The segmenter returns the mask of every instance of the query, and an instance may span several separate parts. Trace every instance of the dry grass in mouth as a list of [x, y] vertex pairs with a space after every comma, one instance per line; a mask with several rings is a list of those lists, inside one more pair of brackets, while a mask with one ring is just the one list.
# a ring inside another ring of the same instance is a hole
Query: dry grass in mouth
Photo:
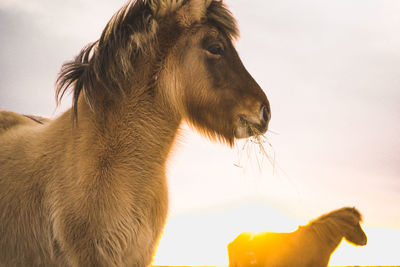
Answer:
[[[266, 134], [272, 131], [268, 131], [267, 133], [263, 134], [253, 125], [248, 123], [247, 126], [254, 135], [252, 137], [248, 138], [242, 142], [238, 142], [237, 146], [238, 152], [238, 162], [234, 165], [240, 168], [243, 168], [243, 161], [246, 160], [254, 161], [252, 160], [254, 157], [259, 171], [261, 171], [265, 165], [265, 158], [271, 165], [273, 170], [273, 174], [275, 174], [276, 166], [276, 154]], [[240, 144], [243, 143], [243, 145]]]

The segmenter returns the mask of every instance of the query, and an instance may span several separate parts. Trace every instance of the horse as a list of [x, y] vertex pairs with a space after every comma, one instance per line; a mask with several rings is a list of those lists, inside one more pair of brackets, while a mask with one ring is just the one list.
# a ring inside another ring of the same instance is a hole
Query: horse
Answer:
[[73, 60], [63, 64], [56, 83], [56, 98], [58, 104], [65, 94], [71, 90], [73, 97], [72, 107], [55, 119], [32, 119], [10, 111], [0, 111], [0, 266], [148, 266], [151, 262], [164, 227], [168, 210], [168, 191], [165, 171], [169, 153], [176, 141], [181, 122], [185, 121], [211, 140], [232, 146], [237, 139], [260, 135], [266, 132], [271, 115], [269, 102], [264, 92], [244, 67], [233, 44], [238, 37], [238, 28], [233, 16], [221, 0], [131, 0], [110, 19], [98, 40], [85, 46]]
[[265, 232], [256, 234], [247, 232], [242, 233], [235, 238], [232, 242], [228, 244], [229, 267], [243, 267], [247, 266], [258, 267], [324, 267], [328, 266], [331, 255], [339, 245], [343, 238], [354, 245], [364, 246], [367, 242], [367, 237], [360, 225], [363, 217], [357, 209], [350, 207], [345, 207], [323, 215], [312, 221], [307, 226], [300, 226], [296, 231], [289, 233], [283, 233]]

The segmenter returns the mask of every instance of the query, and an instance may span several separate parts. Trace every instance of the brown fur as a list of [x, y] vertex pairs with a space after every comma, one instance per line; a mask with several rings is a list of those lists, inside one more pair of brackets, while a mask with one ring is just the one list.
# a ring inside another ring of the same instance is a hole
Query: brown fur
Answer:
[[32, 124], [33, 126], [32, 120], [25, 116], [20, 115], [10, 111], [0, 110], [0, 115], [1, 113], [0, 120], [0, 134], [11, 128], [15, 126], [26, 124]]
[[257, 234], [247, 233], [242, 233], [232, 242], [228, 245], [229, 263], [229, 267], [243, 267], [247, 266], [260, 267], [327, 267], [331, 255], [338, 246], [344, 237], [348, 242], [357, 245], [365, 245], [368, 240], [360, 225], [362, 218], [358, 210], [354, 208], [345, 207], [326, 214], [311, 222], [306, 226], [300, 226], [297, 231], [290, 233], [280, 233], [266, 232]]
[[[130, 2], [115, 15], [105, 28], [99, 40], [89, 45], [72, 61], [63, 66], [57, 84], [57, 95], [59, 101], [68, 89], [73, 90], [73, 107], [56, 119], [42, 124], [21, 115], [4, 111], [0, 113], [0, 266], [149, 266], [167, 217], [168, 197], [165, 169], [167, 158], [182, 119], [186, 120], [207, 136], [232, 144], [235, 139], [252, 135], [247, 123], [256, 125], [265, 133], [270, 116], [268, 100], [261, 89], [244, 68], [232, 44], [237, 32], [233, 18], [220, 1], [188, 0], [139, 0]], [[224, 50], [218, 55], [211, 47], [216, 44]]]

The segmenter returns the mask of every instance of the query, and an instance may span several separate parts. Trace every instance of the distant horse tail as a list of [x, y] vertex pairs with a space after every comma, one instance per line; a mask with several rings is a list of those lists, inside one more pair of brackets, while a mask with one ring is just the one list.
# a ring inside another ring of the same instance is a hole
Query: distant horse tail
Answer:
[[243, 261], [247, 262], [247, 261], [243, 259], [246, 258], [249, 262], [253, 262], [254, 259], [255, 261], [255, 255], [251, 251], [247, 251], [246, 245], [254, 238], [254, 234], [248, 232], [244, 232], [237, 236], [232, 242], [228, 244], [227, 248], [228, 252], [229, 263], [229, 267], [238, 267], [242, 266]]
[[227, 247], [228, 253], [229, 263], [229, 267], [237, 267], [237, 266], [236, 262], [234, 258], [235, 252], [233, 247], [235, 246], [234, 242], [230, 242], [232, 243], [229, 243]]

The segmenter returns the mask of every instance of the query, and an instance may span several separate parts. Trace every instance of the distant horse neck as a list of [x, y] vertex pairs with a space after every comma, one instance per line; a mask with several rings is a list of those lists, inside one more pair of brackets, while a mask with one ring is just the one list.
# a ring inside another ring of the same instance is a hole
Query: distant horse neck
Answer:
[[320, 241], [326, 249], [330, 250], [334, 250], [340, 243], [344, 236], [343, 235], [342, 230], [337, 227], [333, 222], [329, 221], [325, 221], [323, 222], [314, 222], [309, 229], [305, 228], [303, 229], [305, 229], [313, 232], [316, 239]]

